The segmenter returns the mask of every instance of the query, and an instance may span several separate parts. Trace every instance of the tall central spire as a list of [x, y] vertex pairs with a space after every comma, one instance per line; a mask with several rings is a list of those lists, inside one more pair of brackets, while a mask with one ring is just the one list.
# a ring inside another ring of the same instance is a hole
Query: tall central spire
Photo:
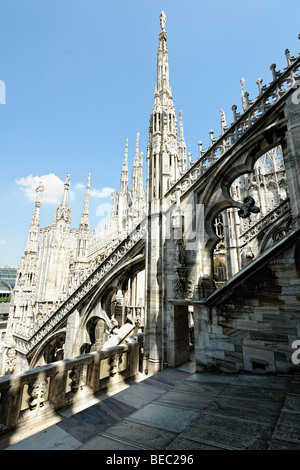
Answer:
[[179, 158], [177, 135], [177, 119], [173, 102], [169, 76], [169, 61], [167, 45], [166, 16], [163, 10], [160, 15], [160, 28], [157, 58], [157, 82], [155, 86], [154, 100], [149, 139], [151, 150], [151, 183], [149, 195], [150, 199], [161, 199], [175, 181], [179, 178], [180, 174]]
[[159, 44], [157, 58], [157, 77], [156, 92], [159, 94], [163, 93], [167, 93], [171, 98], [171, 90], [169, 82], [169, 62], [167, 44], [167, 33], [165, 29], [166, 23], [166, 16], [163, 10], [160, 15], [160, 21], [161, 31], [159, 35]]

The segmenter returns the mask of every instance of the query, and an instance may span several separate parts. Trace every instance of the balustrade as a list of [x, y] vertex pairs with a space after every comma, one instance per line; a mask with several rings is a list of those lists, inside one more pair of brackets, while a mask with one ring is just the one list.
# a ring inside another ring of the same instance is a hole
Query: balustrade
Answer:
[[139, 333], [129, 338], [126, 343], [105, 350], [83, 355], [71, 360], [64, 360], [51, 364], [31, 369], [23, 373], [0, 377], [0, 434], [12, 429], [20, 425], [26, 426], [36, 420], [45, 420], [55, 416], [55, 412], [61, 408], [72, 405], [109, 387], [136, 376], [141, 360], [143, 335]]

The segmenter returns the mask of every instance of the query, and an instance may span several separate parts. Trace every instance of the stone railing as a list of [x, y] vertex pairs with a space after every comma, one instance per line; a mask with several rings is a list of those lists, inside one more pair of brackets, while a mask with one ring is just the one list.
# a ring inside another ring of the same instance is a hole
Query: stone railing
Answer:
[[87, 278], [82, 280], [79, 286], [75, 287], [66, 294], [66, 298], [51, 311], [44, 316], [41, 324], [36, 323], [29, 326], [22, 325], [13, 331], [16, 349], [26, 355], [33, 348], [51, 331], [62, 321], [66, 318], [69, 314], [82, 300], [91, 290], [95, 286], [108, 275], [115, 266], [128, 255], [128, 253], [140, 240], [144, 239], [146, 232], [146, 218], [138, 227], [111, 252]]
[[272, 225], [284, 215], [288, 214], [290, 211], [290, 201], [288, 197], [278, 206], [273, 210], [256, 222], [247, 230], [241, 234], [240, 239], [240, 249], [253, 239], [258, 236], [261, 232], [265, 230]]
[[0, 377], [0, 435], [19, 426], [25, 426], [54, 417], [57, 410], [70, 406], [74, 406], [103, 390], [136, 376], [142, 363], [141, 359], [143, 334], [134, 335], [128, 339], [127, 343], [104, 350], [91, 353], [69, 360], [65, 360], [32, 369], [22, 373]]
[[189, 190], [193, 185], [211, 166], [240, 140], [245, 134], [256, 122], [288, 93], [291, 89], [295, 89], [300, 79], [300, 57], [297, 58], [287, 55], [288, 66], [283, 73], [275, 70], [275, 63], [271, 68], [273, 75], [273, 80], [269, 86], [260, 86], [260, 93], [255, 101], [248, 100], [247, 104], [248, 108], [242, 115], [236, 112], [236, 105], [232, 107], [234, 114], [234, 121], [216, 141], [211, 145], [195, 163], [168, 191], [164, 196], [170, 196], [171, 202], [175, 202], [177, 198], [177, 193], [180, 197]]

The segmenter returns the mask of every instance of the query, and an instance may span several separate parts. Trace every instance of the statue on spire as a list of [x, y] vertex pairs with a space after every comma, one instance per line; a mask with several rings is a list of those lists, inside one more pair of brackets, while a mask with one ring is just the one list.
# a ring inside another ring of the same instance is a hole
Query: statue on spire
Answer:
[[166, 16], [164, 11], [162, 11], [160, 15], [160, 24], [162, 31], [165, 31], [166, 21]]
[[36, 189], [36, 195], [37, 193], [36, 200], [36, 204], [40, 204], [41, 202], [42, 197], [44, 192], [44, 188], [45, 189], [43, 184], [40, 180], [38, 187]]

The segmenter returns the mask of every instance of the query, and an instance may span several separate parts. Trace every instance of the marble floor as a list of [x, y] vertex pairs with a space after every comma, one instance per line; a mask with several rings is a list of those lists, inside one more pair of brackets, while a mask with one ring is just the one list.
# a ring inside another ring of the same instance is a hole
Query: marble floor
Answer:
[[131, 451], [157, 450], [300, 450], [300, 374], [270, 376], [241, 374], [235, 375], [227, 375], [215, 373], [196, 373], [192, 362], [176, 369], [169, 368], [142, 380], [72, 415], [67, 415], [60, 421], [26, 438], [4, 448], [6, 450], [125, 450]]

